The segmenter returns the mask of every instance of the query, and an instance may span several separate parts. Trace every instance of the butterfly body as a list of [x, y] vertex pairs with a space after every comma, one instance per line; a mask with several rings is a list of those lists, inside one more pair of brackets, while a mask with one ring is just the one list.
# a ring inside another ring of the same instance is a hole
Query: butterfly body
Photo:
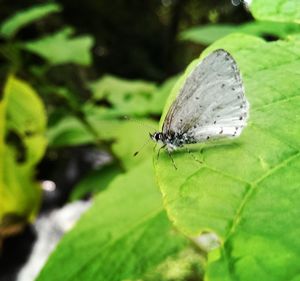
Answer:
[[165, 147], [170, 152], [171, 152], [178, 149], [178, 148], [182, 147], [187, 144], [190, 144], [198, 142], [186, 133], [180, 134], [182, 133], [167, 132], [169, 133], [157, 132], [153, 133], [155, 134], [150, 134], [150, 137], [156, 142], [160, 144]]

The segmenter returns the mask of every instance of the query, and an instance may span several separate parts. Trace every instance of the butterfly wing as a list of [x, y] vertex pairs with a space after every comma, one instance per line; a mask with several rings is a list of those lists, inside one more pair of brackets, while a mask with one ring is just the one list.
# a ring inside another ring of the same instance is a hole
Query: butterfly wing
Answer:
[[167, 114], [163, 124], [163, 133], [167, 135], [176, 133], [188, 135], [189, 141], [186, 142], [200, 142], [209, 139], [213, 139], [238, 136], [246, 124], [249, 108], [249, 104], [244, 94], [244, 89], [240, 73], [236, 63], [232, 56], [226, 50], [220, 49], [213, 52], [199, 63], [190, 74], [187, 78], [177, 97], [171, 106]]

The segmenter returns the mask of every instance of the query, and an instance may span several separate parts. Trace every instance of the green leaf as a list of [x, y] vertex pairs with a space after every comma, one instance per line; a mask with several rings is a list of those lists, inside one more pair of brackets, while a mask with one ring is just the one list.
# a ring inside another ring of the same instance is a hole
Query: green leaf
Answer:
[[49, 4], [44, 4], [36, 6], [34, 6], [26, 10], [20, 11], [18, 12], [14, 15], [3, 22], [0, 28], [0, 35], [6, 38], [7, 39], [12, 38], [19, 30], [27, 25], [31, 24], [31, 23], [40, 19], [52, 13], [61, 11], [61, 9], [60, 5], [53, 3], [47, 3]]
[[236, 32], [237, 32], [238, 28], [236, 25], [224, 24], [210, 24], [208, 25], [198, 26], [187, 29], [180, 33], [179, 38], [180, 40], [184, 40], [191, 41], [197, 43], [203, 44], [204, 45], [208, 45], [225, 36], [231, 33]]
[[[103, 102], [103, 101], [108, 102], [109, 106], [98, 106], [97, 111], [102, 110], [106, 118], [114, 118], [126, 115], [135, 116], [145, 116], [151, 114], [161, 114], [165, 102], [173, 86], [178, 78], [178, 76], [171, 77], [158, 87], [152, 82], [137, 80], [127, 80], [112, 76], [107, 75], [97, 81], [91, 83], [90, 87], [93, 93], [93, 97], [94, 101]], [[96, 108], [93, 104], [86, 107]]]
[[137, 80], [127, 80], [108, 75], [107, 75], [97, 81], [91, 83], [91, 89], [93, 93], [93, 98], [96, 100], [101, 100], [106, 99], [112, 106], [111, 111], [116, 111], [120, 115], [126, 115], [126, 114], [142, 116], [149, 113], [149, 104], [152, 98], [152, 94], [155, 92], [156, 88], [155, 84], [149, 82]]
[[50, 280], [104, 280], [108, 281], [129, 280], [139, 280], [150, 271], [152, 271], [168, 257], [178, 253], [187, 247], [186, 239], [178, 235], [172, 228], [161, 205], [161, 196], [155, 185], [150, 161], [147, 161], [129, 172], [116, 178], [111, 184], [109, 188], [99, 194], [90, 210], [81, 218], [79, 222], [71, 232], [65, 235], [55, 251], [49, 259], [37, 280], [41, 281]]
[[205, 45], [208, 45], [223, 37], [232, 33], [243, 33], [251, 35], [262, 36], [276, 36], [280, 38], [284, 38], [292, 34], [296, 33], [300, 33], [300, 25], [293, 23], [285, 23], [266, 21], [255, 21], [239, 25], [221, 24], [214, 24], [199, 26], [194, 27], [184, 31], [180, 35], [180, 40], [186, 40]]
[[96, 194], [101, 191], [105, 189], [115, 177], [123, 172], [119, 165], [113, 163], [105, 166], [98, 170], [95, 170], [90, 172], [77, 184], [76, 185], [72, 191], [70, 198], [72, 200], [77, 200], [82, 198], [88, 194]]
[[22, 44], [21, 47], [26, 50], [31, 52], [43, 58], [53, 65], [57, 65], [61, 64], [70, 63], [80, 64], [81, 65], [86, 66], [90, 65], [92, 61], [91, 50], [94, 43], [94, 39], [90, 36], [78, 36], [74, 38], [70, 38], [73, 32], [71, 28], [66, 28], [51, 35], [43, 37], [43, 38], [28, 42]]
[[284, 22], [293, 22], [300, 23], [300, 5], [298, 0], [251, 0], [249, 6], [251, 12], [256, 19], [262, 20], [266, 20]]
[[0, 103], [0, 203], [0, 224], [6, 217], [13, 214], [26, 219], [31, 218], [37, 210], [40, 200], [40, 189], [38, 185], [34, 180], [34, 175], [35, 167], [42, 157], [46, 147], [46, 140], [44, 136], [46, 125], [46, 115], [44, 107], [36, 92], [26, 83], [12, 76], [8, 78], [4, 91], [4, 94]]
[[[178, 228], [189, 236], [197, 236], [206, 231], [211, 231], [217, 234], [222, 245], [218, 251], [210, 255], [207, 279], [213, 281], [220, 280], [253, 280], [253, 275], [258, 280], [299, 280], [298, 262], [300, 257], [300, 246], [298, 237], [300, 233], [299, 216], [300, 210], [299, 206], [300, 194], [299, 190], [300, 146], [299, 142], [300, 132], [300, 117], [299, 113], [300, 101], [300, 60], [300, 41], [295, 39], [268, 43], [255, 37], [244, 35], [230, 35], [214, 44], [206, 50], [202, 57], [215, 49], [224, 48], [234, 56], [242, 73], [246, 91], [246, 95], [250, 102], [250, 117], [248, 125], [239, 139], [200, 144], [193, 148], [193, 156], [204, 162], [200, 165], [189, 154], [182, 151], [172, 154], [179, 170], [175, 170], [167, 154], [162, 151], [159, 161], [155, 163], [157, 179], [163, 195], [165, 206], [171, 219]], [[178, 93], [188, 74], [199, 60], [192, 63], [173, 89], [164, 112], [163, 119], [172, 101]]]
[[71, 116], [68, 116], [59, 121], [52, 126], [47, 130], [47, 135], [49, 146], [53, 147], [68, 146], [79, 145], [88, 143], [92, 143], [94, 141], [94, 137], [90, 131], [85, 127], [83, 123], [76, 118]]
[[[100, 111], [96, 109], [87, 112], [87, 119], [89, 123], [97, 132], [101, 141], [112, 141], [112, 151], [121, 161], [125, 169], [128, 169], [139, 164], [152, 155], [154, 145], [149, 137], [149, 132], [152, 133], [156, 130], [157, 126], [156, 122], [147, 119], [131, 120], [123, 120], [105, 119], [105, 115]], [[48, 131], [48, 136], [49, 146], [54, 147], [78, 145], [92, 143], [96, 141], [95, 137], [91, 133], [79, 120], [73, 117], [66, 117], [52, 127]], [[134, 158], [134, 153], [142, 148], [141, 152]]]

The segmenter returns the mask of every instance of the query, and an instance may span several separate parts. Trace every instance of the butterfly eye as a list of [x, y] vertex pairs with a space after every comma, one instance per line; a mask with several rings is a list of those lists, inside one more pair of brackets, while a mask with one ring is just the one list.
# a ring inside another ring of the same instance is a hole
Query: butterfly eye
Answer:
[[156, 134], [155, 135], [155, 139], [156, 141], [160, 140], [160, 134], [158, 133]]

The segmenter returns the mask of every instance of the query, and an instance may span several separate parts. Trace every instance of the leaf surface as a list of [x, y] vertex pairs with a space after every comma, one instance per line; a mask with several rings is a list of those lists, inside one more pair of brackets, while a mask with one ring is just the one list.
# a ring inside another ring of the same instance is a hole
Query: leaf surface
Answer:
[[[163, 152], [155, 164], [157, 179], [162, 192], [166, 209], [170, 218], [180, 230], [190, 236], [196, 237], [207, 230], [217, 233], [222, 245], [218, 251], [210, 255], [210, 261], [206, 280], [253, 280], [253, 275], [258, 280], [299, 280], [298, 263], [300, 256], [300, 246], [299, 241], [300, 229], [299, 220], [300, 208], [298, 203], [300, 199], [299, 182], [300, 155], [299, 151], [300, 117], [299, 111], [300, 105], [300, 41], [296, 39], [268, 43], [255, 37], [237, 34], [228, 36], [218, 41], [205, 51], [202, 57], [215, 49], [223, 48], [229, 51], [236, 60], [242, 73], [247, 97], [250, 102], [250, 118], [247, 127], [238, 139], [201, 144], [191, 148], [194, 156], [204, 162], [200, 164], [183, 150], [172, 154], [179, 170], [175, 170], [167, 154]], [[188, 74], [199, 59], [192, 63], [173, 89], [165, 109], [162, 120]]]
[[147, 161], [124, 175], [117, 177], [111, 184], [109, 188], [98, 195], [92, 207], [80, 220], [74, 229], [64, 237], [44, 268], [37, 280], [41, 281], [48, 280], [85, 280], [102, 281], [135, 280], [142, 279], [143, 275], [151, 271], [169, 256], [177, 253], [188, 246], [186, 239], [175, 233], [170, 224], [162, 207], [160, 194], [154, 183], [151, 161]]

